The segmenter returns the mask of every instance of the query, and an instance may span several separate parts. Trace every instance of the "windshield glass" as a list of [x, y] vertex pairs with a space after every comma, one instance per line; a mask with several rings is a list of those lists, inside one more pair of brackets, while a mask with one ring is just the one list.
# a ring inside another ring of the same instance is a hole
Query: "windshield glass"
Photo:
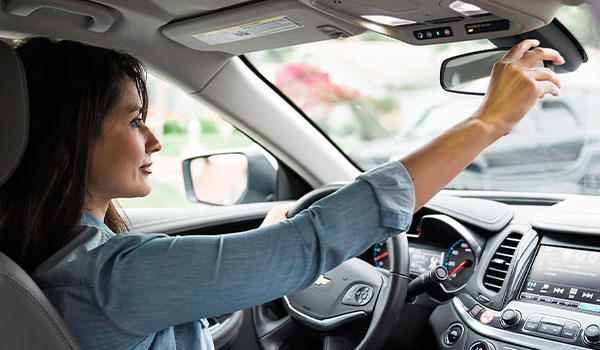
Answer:
[[[449, 57], [473, 51], [494, 48], [488, 40], [428, 46], [414, 46], [371, 32], [347, 39], [332, 40], [253, 53], [246, 55], [260, 72], [285, 94], [363, 170], [405, 155], [471, 114], [481, 102], [481, 96], [455, 94], [443, 91], [438, 80], [441, 62]], [[446, 188], [577, 193], [600, 193], [600, 42], [596, 25], [588, 5], [562, 8], [557, 17], [578, 39], [586, 49], [589, 60], [575, 72], [560, 75], [562, 85], [561, 96], [542, 98], [511, 134], [502, 138], [489, 147]]]

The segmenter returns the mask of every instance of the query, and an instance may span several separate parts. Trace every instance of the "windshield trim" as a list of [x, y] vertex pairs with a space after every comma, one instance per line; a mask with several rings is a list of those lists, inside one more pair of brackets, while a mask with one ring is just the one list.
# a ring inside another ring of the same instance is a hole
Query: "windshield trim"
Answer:
[[245, 65], [260, 79], [269, 87], [276, 93], [298, 113], [326, 139], [336, 150], [342, 154], [345, 159], [357, 169], [362, 172], [367, 171], [361, 167], [342, 150], [341, 147], [336, 144], [329, 135], [324, 132], [313, 120], [307, 116], [305, 112], [297, 105], [285, 94], [262, 74], [250, 61], [245, 55], [238, 56]]

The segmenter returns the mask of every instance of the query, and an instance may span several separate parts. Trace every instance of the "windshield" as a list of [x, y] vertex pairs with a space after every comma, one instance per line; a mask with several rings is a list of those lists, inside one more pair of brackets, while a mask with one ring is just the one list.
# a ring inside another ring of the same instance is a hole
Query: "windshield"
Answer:
[[[405, 155], [471, 114], [481, 102], [482, 96], [463, 95], [446, 92], [439, 85], [439, 71], [442, 61], [449, 57], [473, 51], [494, 48], [488, 40], [428, 46], [414, 46], [370, 32], [361, 35], [347, 39], [326, 41], [247, 54], [249, 59], [261, 73], [286, 95], [363, 170]], [[562, 85], [561, 96], [542, 98], [511, 134], [502, 138], [489, 147], [446, 188], [461, 189], [579, 193], [600, 193], [600, 79], [600, 40], [589, 6], [563, 7], [557, 17], [578, 39], [586, 49], [589, 60], [575, 72], [560, 75]]]

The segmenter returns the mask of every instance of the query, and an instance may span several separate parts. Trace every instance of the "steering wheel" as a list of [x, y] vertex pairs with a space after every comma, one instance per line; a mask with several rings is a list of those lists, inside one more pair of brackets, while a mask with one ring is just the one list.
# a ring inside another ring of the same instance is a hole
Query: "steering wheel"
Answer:
[[[404, 306], [409, 278], [409, 252], [406, 234], [399, 234], [387, 240], [390, 264], [389, 271], [377, 268], [357, 258], [350, 259], [323, 275], [307, 289], [283, 297], [282, 301], [285, 312], [278, 317], [271, 302], [252, 308], [252, 317], [257, 340], [262, 350], [279, 349], [298, 335], [299, 329], [308, 327], [317, 331], [323, 336], [323, 349], [331, 350], [352, 349], [362, 350], [382, 348]], [[329, 184], [318, 188], [301, 197], [288, 212], [288, 217], [292, 217], [318, 200], [338, 190], [344, 184]], [[351, 339], [351, 335], [356, 333], [353, 325], [370, 318], [370, 323], [366, 333], [357, 346]]]

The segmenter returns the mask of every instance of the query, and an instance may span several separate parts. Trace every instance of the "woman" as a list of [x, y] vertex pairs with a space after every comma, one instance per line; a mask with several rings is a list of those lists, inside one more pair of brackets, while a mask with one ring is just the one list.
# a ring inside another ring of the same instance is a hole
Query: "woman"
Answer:
[[0, 190], [0, 245], [3, 251], [30, 273], [60, 313], [84, 348], [113, 349], [213, 348], [210, 334], [203, 318], [253, 306], [305, 288], [324, 272], [394, 234], [408, 228], [413, 212], [425, 203], [468, 164], [480, 151], [513, 128], [538, 98], [548, 93], [558, 95], [560, 86], [555, 74], [546, 69], [529, 69], [544, 59], [561, 65], [564, 61], [556, 51], [544, 49], [527, 50], [539, 44], [529, 39], [514, 47], [496, 67], [485, 100], [474, 114], [411, 155], [376, 168], [360, 176], [352, 183], [289, 220], [285, 220], [285, 208], [277, 208], [268, 214], [263, 227], [242, 233], [228, 235], [172, 237], [160, 234], [131, 233], [110, 202], [113, 198], [143, 196], [150, 192], [149, 177], [152, 154], [161, 150], [161, 145], [145, 124], [147, 101], [143, 65], [130, 55], [67, 41], [54, 42], [38, 37], [21, 43], [17, 49], [26, 71], [30, 102], [30, 143], [16, 173]]

